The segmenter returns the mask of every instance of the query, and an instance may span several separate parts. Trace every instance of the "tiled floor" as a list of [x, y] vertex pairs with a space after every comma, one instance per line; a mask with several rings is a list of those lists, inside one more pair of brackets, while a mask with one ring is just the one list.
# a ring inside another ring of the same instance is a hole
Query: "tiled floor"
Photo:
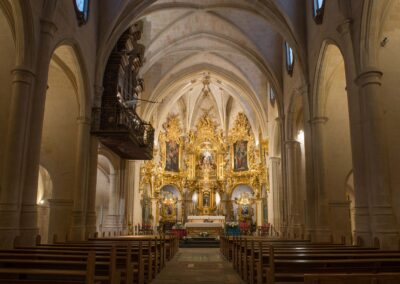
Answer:
[[240, 284], [244, 283], [233, 269], [231, 263], [225, 260], [220, 253], [218, 248], [180, 248], [176, 256], [172, 259], [155, 279], [151, 284], [170, 284], [174, 283], [185, 284], [199, 283], [208, 284]]

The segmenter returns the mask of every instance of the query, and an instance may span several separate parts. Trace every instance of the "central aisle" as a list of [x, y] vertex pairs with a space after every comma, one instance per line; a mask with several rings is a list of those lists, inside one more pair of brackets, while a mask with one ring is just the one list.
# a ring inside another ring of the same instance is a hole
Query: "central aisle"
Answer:
[[190, 283], [225, 284], [223, 283], [236, 284], [240, 284], [244, 283], [233, 269], [232, 264], [225, 260], [220, 253], [219, 248], [180, 248], [179, 251], [171, 261], [167, 263], [165, 268], [157, 276], [151, 284], [162, 284], [177, 283], [181, 284]]

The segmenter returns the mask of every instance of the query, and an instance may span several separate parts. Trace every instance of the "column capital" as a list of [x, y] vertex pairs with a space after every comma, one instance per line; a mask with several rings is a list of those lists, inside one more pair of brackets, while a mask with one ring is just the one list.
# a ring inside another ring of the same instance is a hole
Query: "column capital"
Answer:
[[41, 26], [41, 33], [46, 34], [53, 38], [55, 34], [56, 33], [58, 28], [57, 27], [53, 21], [48, 19], [42, 19], [40, 20]]
[[24, 83], [30, 85], [35, 77], [35, 73], [30, 69], [23, 66], [19, 66], [15, 68], [11, 71], [11, 72], [13, 76], [13, 83]]
[[284, 119], [284, 117], [279, 116], [275, 118], [275, 121], [278, 123], [282, 123]]
[[316, 117], [312, 118], [310, 121], [309, 119], [309, 123], [313, 125], [320, 124], [325, 124], [329, 119], [326, 117]]
[[285, 145], [292, 146], [300, 145], [300, 142], [296, 140], [286, 140], [285, 143]]
[[338, 25], [336, 29], [339, 34], [343, 36], [344, 35], [350, 32], [350, 29], [353, 21], [350, 19], [345, 19], [342, 23]]
[[368, 85], [373, 84], [381, 86], [380, 85], [382, 84], [382, 80], [383, 72], [378, 69], [378, 68], [373, 67], [369, 67], [365, 69], [356, 77], [355, 82], [358, 86], [362, 88]]
[[280, 162], [281, 161], [281, 157], [269, 157], [269, 160], [272, 162]]

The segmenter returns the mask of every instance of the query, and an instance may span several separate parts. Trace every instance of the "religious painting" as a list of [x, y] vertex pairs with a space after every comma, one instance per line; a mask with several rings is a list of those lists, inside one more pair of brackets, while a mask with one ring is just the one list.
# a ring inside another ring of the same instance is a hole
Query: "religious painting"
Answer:
[[233, 144], [234, 161], [233, 166], [234, 171], [246, 171], [248, 170], [247, 151], [247, 147], [248, 141], [240, 140]]
[[166, 158], [165, 169], [166, 171], [179, 172], [179, 144], [174, 141], [167, 141], [166, 144]]

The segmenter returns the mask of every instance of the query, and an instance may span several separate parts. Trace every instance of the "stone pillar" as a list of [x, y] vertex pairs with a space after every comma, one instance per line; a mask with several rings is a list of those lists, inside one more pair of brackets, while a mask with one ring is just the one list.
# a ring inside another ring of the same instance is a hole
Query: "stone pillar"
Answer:
[[109, 174], [109, 181], [110, 179], [109, 188], [109, 200], [108, 211], [108, 215], [115, 215], [115, 205], [117, 197], [116, 196], [116, 182], [117, 174], [116, 172]]
[[134, 218], [133, 220], [134, 212], [134, 175], [135, 161], [129, 160], [126, 167], [127, 171], [127, 176], [126, 174], [127, 181], [126, 186], [127, 184], [126, 191], [126, 216], [128, 227], [128, 231], [132, 231], [130, 232], [133, 233], [133, 229], [136, 224], [138, 223], [134, 223]]
[[151, 210], [153, 218], [152, 221], [152, 227], [154, 227], [158, 226], [159, 222], [158, 221], [158, 214], [157, 210], [158, 200], [157, 198], [151, 198]]
[[382, 108], [382, 103], [384, 96], [380, 88], [381, 84], [382, 71], [373, 68], [364, 70], [357, 78], [356, 81], [360, 89], [364, 135], [365, 165], [365, 173], [366, 183], [369, 195], [371, 223], [373, 237], [379, 238], [381, 247], [387, 249], [398, 249], [398, 240], [399, 238], [398, 225], [395, 218], [391, 202], [391, 192], [389, 184], [389, 168], [388, 159], [386, 151], [386, 142], [384, 130], [384, 111]]
[[283, 225], [282, 218], [283, 214], [283, 210], [282, 206], [283, 200], [282, 192], [283, 188], [282, 186], [281, 165], [281, 157], [269, 157], [270, 181], [270, 189], [272, 197], [272, 205], [270, 209], [269, 215], [271, 219], [274, 232], [281, 233], [281, 229]]
[[324, 165], [324, 151], [323, 147], [324, 143], [323, 138], [323, 128], [328, 120], [326, 117], [315, 117], [310, 121], [312, 133], [313, 157], [314, 183], [314, 195], [310, 197], [310, 202], [314, 202], [316, 204], [315, 221], [315, 227], [311, 232], [313, 235], [313, 241], [320, 242], [329, 242], [330, 240], [331, 232], [329, 224], [329, 212], [328, 195], [324, 184], [325, 180], [324, 174], [325, 170]]
[[32, 71], [22, 67], [18, 67], [12, 71], [13, 78], [12, 85], [12, 94], [10, 108], [10, 113], [8, 133], [2, 138], [6, 140], [6, 148], [4, 162], [4, 170], [2, 174], [3, 178], [0, 187], [0, 247], [4, 248], [11, 247], [13, 243], [13, 239], [19, 234], [19, 214], [21, 193], [24, 181], [25, 174], [23, 165], [25, 160], [25, 150], [27, 146], [26, 140], [27, 130], [29, 101], [29, 97], [32, 92], [32, 87], [35, 75]]
[[300, 143], [294, 140], [290, 140], [285, 142], [286, 157], [287, 161], [286, 166], [286, 175], [288, 191], [288, 213], [289, 217], [288, 228], [291, 233], [295, 233], [299, 237], [301, 233], [301, 225], [300, 206], [302, 206], [300, 198], [300, 184], [299, 180], [300, 160]]
[[341, 36], [343, 40], [342, 51], [345, 58], [346, 77], [348, 100], [350, 131], [352, 148], [352, 154], [354, 181], [354, 203], [351, 208], [352, 219], [354, 230], [352, 233], [354, 235], [353, 242], [355, 243], [357, 237], [361, 237], [366, 244], [373, 244], [372, 240], [368, 202], [367, 182], [365, 176], [365, 167], [366, 165], [364, 152], [363, 125], [361, 117], [361, 109], [359, 88], [353, 80], [356, 76], [357, 69], [354, 57], [354, 50], [351, 29], [352, 21], [347, 19], [337, 27], [337, 31]]
[[[54, 235], [57, 235], [57, 241], [65, 241], [69, 235], [69, 227], [65, 224], [70, 224], [72, 213], [73, 207], [73, 203], [71, 200], [63, 199], [48, 199], [49, 205], [49, 225], [48, 230], [49, 238], [48, 243], [52, 243]], [[61, 220], [60, 216], [66, 217]]]
[[78, 117], [77, 144], [75, 160], [75, 177], [74, 198], [73, 213], [71, 229], [71, 240], [83, 240], [85, 237], [85, 216], [86, 218], [85, 210], [85, 206], [87, 195], [87, 172], [88, 150], [90, 146], [90, 118], [86, 117]]
[[[37, 220], [36, 197], [37, 193], [40, 158], [41, 140], [43, 124], [47, 86], [49, 67], [51, 56], [53, 38], [57, 28], [50, 18], [40, 20], [40, 43], [38, 49], [36, 69], [36, 76], [35, 87], [31, 101], [31, 106], [29, 122], [29, 134], [28, 138], [29, 144], [27, 148], [25, 168], [26, 172], [26, 177], [24, 180], [21, 209], [20, 224], [20, 229], [21, 241], [25, 244], [34, 244], [35, 236], [38, 233]], [[48, 3], [48, 7], [47, 16], [55, 9], [56, 1], [53, 3]]]
[[140, 200], [141, 202], [141, 194], [139, 189], [140, 175], [140, 161], [135, 161], [134, 164], [134, 174], [133, 187], [134, 185], [133, 192], [133, 224], [137, 225], [138, 223], [142, 223], [142, 210]]
[[255, 200], [256, 206], [256, 224], [258, 228], [262, 226], [263, 222], [263, 212], [262, 199], [257, 199]]
[[96, 197], [97, 175], [98, 153], [98, 140], [95, 136], [91, 136], [90, 139], [89, 170], [88, 191], [87, 197], [86, 220], [86, 236], [93, 235], [96, 231]]

